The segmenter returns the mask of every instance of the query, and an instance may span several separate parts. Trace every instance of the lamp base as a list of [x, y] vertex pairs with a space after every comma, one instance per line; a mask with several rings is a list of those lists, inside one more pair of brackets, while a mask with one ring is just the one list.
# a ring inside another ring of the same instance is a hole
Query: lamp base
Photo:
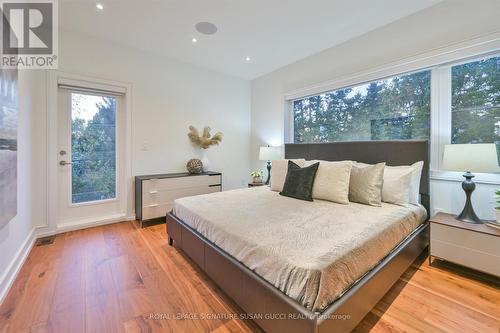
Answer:
[[476, 214], [473, 208], [471, 200], [471, 195], [475, 188], [475, 184], [472, 180], [474, 177], [474, 175], [468, 171], [463, 175], [465, 179], [462, 183], [462, 187], [465, 192], [466, 196], [466, 202], [464, 207], [462, 211], [456, 218], [457, 220], [468, 223], [477, 224], [482, 224], [485, 222], [479, 218]]
[[265, 185], [269, 185], [270, 180], [271, 166], [271, 162], [269, 159], [267, 162], [267, 167], [268, 175], [267, 179], [265, 183]]
[[465, 206], [464, 209], [460, 214], [456, 216], [456, 220], [457, 220], [468, 223], [475, 224], [482, 224], [485, 222], [479, 218], [476, 214], [473, 209], [471, 210], [466, 210]]

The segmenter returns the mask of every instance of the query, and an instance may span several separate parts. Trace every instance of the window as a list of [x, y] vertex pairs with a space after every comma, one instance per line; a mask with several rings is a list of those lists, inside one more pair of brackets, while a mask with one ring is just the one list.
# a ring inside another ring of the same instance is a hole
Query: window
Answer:
[[496, 143], [500, 141], [500, 57], [494, 57], [453, 66], [451, 70], [452, 91], [451, 102], [452, 126], [451, 143], [455, 144], [472, 143]]
[[72, 203], [78, 203], [111, 199], [116, 198], [116, 98], [112, 97], [78, 93], [71, 93], [71, 144], [72, 162], [71, 193]]
[[430, 135], [430, 91], [431, 71], [427, 70], [415, 73], [395, 76], [391, 78], [343, 89], [333, 91], [293, 101], [293, 120], [294, 128], [293, 139], [295, 143], [310, 143], [361, 140], [389, 140], [428, 139]]
[[[289, 142], [298, 143], [313, 143], [364, 140], [396, 140], [429, 139], [431, 148], [431, 160], [432, 176], [441, 179], [452, 179], [460, 177], [448, 171], [441, 170], [443, 148], [445, 144], [488, 143], [496, 143], [500, 163], [500, 55], [491, 54], [466, 61], [456, 61], [438, 65], [432, 63], [433, 59], [418, 60], [422, 67], [429, 70], [418, 70], [418, 66], [394, 64], [394, 70], [410, 73], [390, 76], [393, 69], [387, 68], [378, 71], [379, 76], [389, 78], [339, 89], [301, 98], [299, 91], [291, 92], [287, 95], [288, 114], [285, 118], [287, 131], [284, 138]], [[500, 175], [478, 175], [481, 181], [500, 183]], [[342, 78], [327, 84], [331, 86], [338, 86], [340, 81], [351, 82], [354, 78], [359, 79], [363, 75], [358, 73], [355, 77]], [[304, 94], [313, 91], [318, 91], [318, 87], [304, 88]], [[366, 76], [372, 79], [378, 72], [366, 72]]]

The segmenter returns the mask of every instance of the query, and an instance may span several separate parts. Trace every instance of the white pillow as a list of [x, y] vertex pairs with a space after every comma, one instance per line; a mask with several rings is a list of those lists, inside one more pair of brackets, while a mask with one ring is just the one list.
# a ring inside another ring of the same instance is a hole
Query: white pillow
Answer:
[[[287, 158], [282, 160], [273, 160], [272, 165], [270, 181], [270, 186], [271, 190], [281, 192], [283, 189], [288, 169], [288, 162]], [[292, 159], [290, 160], [298, 165], [298, 166], [303, 167], [305, 163], [305, 159]]]
[[[423, 160], [407, 166], [385, 166], [382, 193], [382, 201], [398, 205], [417, 204], [419, 203], [419, 195], [420, 179], [423, 166]], [[363, 163], [356, 163], [356, 165], [368, 165]]]
[[[420, 184], [421, 175], [424, 163], [423, 161], [419, 161], [409, 166], [386, 166], [385, 172], [389, 171], [389, 175], [393, 174], [397, 171], [403, 171], [403, 170], [411, 172], [408, 195], [408, 203], [413, 204], [419, 204]], [[384, 172], [384, 184], [385, 186], [386, 177]]]
[[398, 205], [406, 205], [409, 203], [411, 182], [412, 180], [412, 174], [413, 170], [410, 168], [397, 168], [386, 166], [384, 170], [383, 184], [382, 191], [382, 201]]
[[352, 161], [334, 161], [336, 162], [313, 160], [311, 161], [306, 161], [305, 166], [308, 166], [318, 162], [320, 163], [316, 174], [313, 187], [312, 196], [315, 199], [325, 200], [344, 204], [348, 204], [349, 202], [348, 196], [349, 192], [349, 187], [350, 175], [352, 167]]

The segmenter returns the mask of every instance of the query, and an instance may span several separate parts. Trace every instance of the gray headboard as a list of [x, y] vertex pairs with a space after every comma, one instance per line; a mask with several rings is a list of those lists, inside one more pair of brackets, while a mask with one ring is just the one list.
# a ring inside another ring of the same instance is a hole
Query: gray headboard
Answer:
[[308, 160], [325, 160], [329, 161], [350, 160], [371, 164], [385, 162], [390, 166], [407, 165], [420, 161], [424, 161], [424, 165], [421, 178], [420, 187], [421, 201], [429, 213], [429, 142], [426, 140], [416, 140], [412, 141], [358, 141], [327, 143], [297, 144], [285, 144], [285, 158], [304, 158]]

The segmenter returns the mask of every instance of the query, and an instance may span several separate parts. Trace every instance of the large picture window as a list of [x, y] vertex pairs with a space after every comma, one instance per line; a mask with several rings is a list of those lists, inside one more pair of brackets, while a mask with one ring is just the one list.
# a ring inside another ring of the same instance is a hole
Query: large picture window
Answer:
[[293, 141], [297, 143], [308, 143], [365, 140], [390, 140], [427, 139], [430, 135], [430, 115], [431, 71], [427, 70], [416, 73], [401, 75], [378, 81], [308, 97], [293, 101], [293, 122], [294, 126]]
[[[364, 84], [355, 85], [304, 97], [297, 97], [296, 92], [291, 93], [287, 103], [289, 114], [285, 119], [289, 130], [284, 137], [291, 143], [315, 143], [344, 141], [403, 140], [428, 139], [431, 145], [432, 166], [435, 177], [455, 177], [449, 173], [441, 170], [443, 148], [445, 144], [462, 144], [495, 143], [497, 147], [500, 166], [500, 56], [497, 54], [469, 60], [434, 66], [428, 69], [394, 76]], [[481, 179], [489, 181], [500, 182], [498, 175], [483, 175]], [[391, 74], [381, 71], [381, 76]], [[375, 73], [367, 73], [371, 78]], [[353, 79], [343, 78], [346, 82]]]
[[451, 104], [452, 124], [451, 143], [455, 144], [474, 143], [495, 143], [500, 141], [500, 56], [490, 58], [458, 65], [452, 67], [451, 71], [452, 89]]

